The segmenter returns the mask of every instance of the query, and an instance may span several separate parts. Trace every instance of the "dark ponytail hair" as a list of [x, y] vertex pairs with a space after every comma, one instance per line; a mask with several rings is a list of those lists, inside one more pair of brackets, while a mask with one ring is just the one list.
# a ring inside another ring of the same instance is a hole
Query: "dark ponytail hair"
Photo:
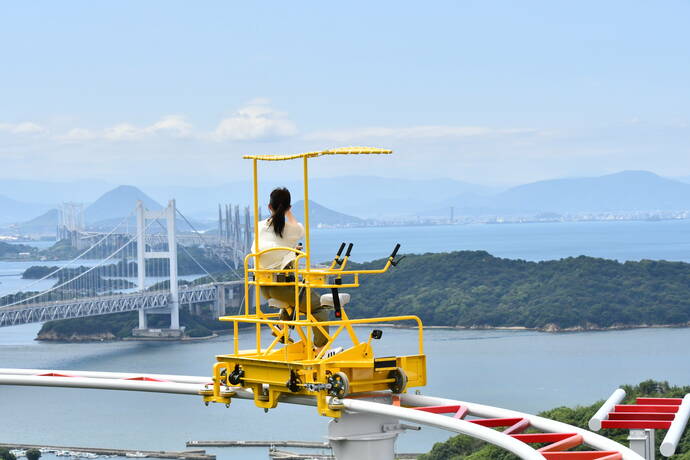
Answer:
[[268, 220], [268, 224], [273, 226], [275, 233], [282, 238], [285, 225], [285, 214], [291, 207], [291, 195], [287, 188], [280, 188], [280, 187], [273, 190], [270, 195], [270, 206], [273, 213], [271, 217]]

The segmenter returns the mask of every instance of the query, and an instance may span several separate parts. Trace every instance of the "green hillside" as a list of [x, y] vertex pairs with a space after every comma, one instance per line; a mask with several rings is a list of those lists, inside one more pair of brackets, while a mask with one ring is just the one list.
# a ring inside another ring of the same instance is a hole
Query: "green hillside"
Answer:
[[[687, 325], [690, 320], [690, 263], [647, 260], [621, 263], [616, 261], [581, 256], [554, 261], [534, 262], [496, 258], [484, 251], [462, 251], [437, 254], [411, 255], [385, 275], [361, 276], [361, 288], [351, 290], [353, 298], [348, 310], [351, 317], [368, 317], [411, 314], [419, 315], [426, 325], [441, 325], [467, 327], [525, 327], [551, 330], [566, 329], [590, 329], [644, 325]], [[359, 268], [374, 268], [382, 266], [384, 261], [380, 260], [355, 266]]]
[[23, 253], [27, 253], [32, 256], [37, 253], [37, 249], [31, 246], [22, 244], [12, 244], [0, 241], [0, 259], [10, 259], [23, 258], [19, 255]]
[[[420, 456], [418, 460], [513, 460], [519, 458], [498, 448], [468, 436], [460, 435], [451, 438], [447, 441], [435, 444], [432, 450], [427, 454]], [[686, 394], [690, 393], [690, 386], [671, 386], [666, 382], [657, 382], [650, 379], [634, 386], [626, 385], [622, 386], [627, 395], [624, 403], [633, 403], [637, 397], [658, 397], [681, 398]], [[574, 408], [560, 407], [543, 412], [538, 415], [589, 430], [587, 423], [604, 401], [599, 401], [587, 406], [578, 406]], [[690, 460], [690, 431], [688, 429], [681, 439], [673, 459], [682, 460]], [[629, 430], [615, 429], [606, 429], [599, 433], [625, 446], [628, 445]], [[666, 434], [666, 430], [657, 430], [655, 441], [657, 452], [663, 439]]]

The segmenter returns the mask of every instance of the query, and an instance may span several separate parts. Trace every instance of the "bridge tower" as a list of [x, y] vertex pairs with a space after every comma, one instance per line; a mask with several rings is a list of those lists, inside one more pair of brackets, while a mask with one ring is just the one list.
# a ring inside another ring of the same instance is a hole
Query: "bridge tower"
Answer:
[[[153, 211], [146, 209], [141, 201], [137, 201], [137, 260], [138, 290], [141, 292], [145, 291], [146, 271], [146, 259], [168, 259], [170, 294], [168, 306], [154, 310], [150, 309], [146, 310], [142, 307], [138, 309], [139, 317], [138, 328], [133, 331], [134, 336], [142, 338], [179, 338], [184, 334], [179, 322], [179, 299], [176, 230], [176, 206], [174, 198], [168, 202], [168, 206], [160, 211]], [[167, 241], [167, 250], [147, 250], [146, 238], [147, 220], [164, 219], [166, 223]], [[147, 314], [170, 314], [170, 329], [152, 329], [148, 327]]]
[[80, 250], [85, 248], [81, 236], [85, 229], [84, 220], [84, 210], [83, 203], [67, 202], [63, 202], [59, 207], [59, 220], [57, 232], [58, 239], [70, 239], [72, 246]]

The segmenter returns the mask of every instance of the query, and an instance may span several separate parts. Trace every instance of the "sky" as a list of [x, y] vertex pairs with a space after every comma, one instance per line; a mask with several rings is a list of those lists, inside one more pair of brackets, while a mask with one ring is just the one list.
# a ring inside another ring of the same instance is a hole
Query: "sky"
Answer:
[[[690, 176], [690, 2], [597, 1], [303, 2], [191, 2], [169, 1], [1, 2], [0, 7], [0, 178], [63, 181], [94, 179], [112, 183], [203, 186], [248, 178], [250, 167], [242, 153], [290, 153], [361, 144], [395, 149], [394, 157], [358, 159], [317, 159], [312, 164], [312, 175], [326, 177], [350, 174], [413, 178], [451, 178], [486, 185], [512, 185], [549, 178], [599, 175], [625, 170], [649, 170], [665, 176]], [[268, 167], [265, 177], [281, 177], [295, 173], [293, 166]]]

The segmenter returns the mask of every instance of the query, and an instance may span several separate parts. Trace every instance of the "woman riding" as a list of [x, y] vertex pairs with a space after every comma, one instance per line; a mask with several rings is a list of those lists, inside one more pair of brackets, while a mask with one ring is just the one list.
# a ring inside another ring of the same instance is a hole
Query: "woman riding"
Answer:
[[[305, 234], [305, 230], [302, 224], [298, 222], [291, 210], [291, 194], [286, 188], [275, 188], [270, 195], [270, 201], [268, 206], [271, 216], [259, 222], [259, 247], [260, 251], [280, 247], [297, 248], [298, 242]], [[264, 269], [289, 270], [294, 268], [295, 253], [287, 250], [276, 250], [267, 252], [259, 256], [259, 268]], [[295, 294], [294, 287], [289, 285], [281, 286], [261, 286], [261, 295], [268, 299], [276, 299], [289, 305], [294, 313]], [[330, 307], [321, 305], [318, 293], [312, 288], [311, 293], [311, 315], [319, 322], [328, 321]], [[314, 347], [321, 348], [326, 344], [328, 339], [319, 328], [313, 328], [314, 334]], [[300, 288], [299, 309], [300, 313], [306, 313], [306, 288]], [[287, 308], [282, 308], [280, 314], [280, 320], [288, 321], [294, 319]], [[322, 326], [324, 330], [328, 333], [328, 326]], [[252, 245], [252, 253], [256, 252], [256, 248]]]

